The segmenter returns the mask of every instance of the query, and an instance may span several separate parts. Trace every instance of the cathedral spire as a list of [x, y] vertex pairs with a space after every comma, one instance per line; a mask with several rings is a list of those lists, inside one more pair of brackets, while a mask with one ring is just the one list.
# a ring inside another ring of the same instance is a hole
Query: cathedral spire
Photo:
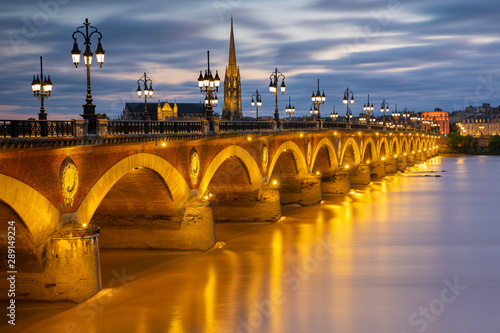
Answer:
[[230, 72], [234, 75], [236, 74], [237, 68], [236, 57], [235, 46], [233, 28], [233, 18], [231, 14], [231, 22], [230, 41], [229, 52], [228, 71]]
[[224, 106], [222, 114], [224, 119], [242, 119], [241, 94], [241, 83], [239, 69], [237, 65], [233, 27], [233, 18], [231, 14], [231, 26], [230, 35], [229, 54], [228, 67], [227, 65], [224, 81]]

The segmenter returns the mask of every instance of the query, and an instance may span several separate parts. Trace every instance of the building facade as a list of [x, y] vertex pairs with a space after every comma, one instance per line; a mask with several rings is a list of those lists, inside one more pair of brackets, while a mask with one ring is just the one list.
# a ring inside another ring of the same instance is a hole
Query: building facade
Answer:
[[222, 117], [225, 119], [242, 119], [241, 90], [241, 81], [239, 67], [237, 66], [235, 48], [233, 28], [233, 20], [231, 17], [231, 28], [230, 35], [229, 56], [228, 65], [226, 68], [224, 83], [224, 107], [222, 113]]
[[463, 119], [461, 124], [459, 124], [462, 135], [484, 136], [495, 135], [500, 134], [500, 115], [496, 114], [488, 115], [481, 115], [471, 116]]
[[432, 112], [422, 112], [421, 115], [424, 121], [429, 121], [429, 124], [425, 124], [422, 122], [421, 128], [424, 130], [429, 130], [433, 127], [437, 125], [439, 128], [439, 134], [444, 135], [449, 135], [449, 112], [445, 111], [434, 111]]
[[[162, 104], [159, 100], [158, 102], [147, 103], [148, 117], [151, 120], [158, 120], [162, 121], [170, 119], [205, 119], [205, 107], [203, 103], [177, 103], [175, 100], [173, 104], [166, 101]], [[145, 104], [141, 102], [126, 102], [121, 118], [123, 120], [145, 120]]]

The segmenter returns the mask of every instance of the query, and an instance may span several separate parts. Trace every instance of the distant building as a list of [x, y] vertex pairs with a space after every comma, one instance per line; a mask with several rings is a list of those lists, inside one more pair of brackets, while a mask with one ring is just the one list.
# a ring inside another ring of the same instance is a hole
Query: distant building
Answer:
[[228, 67], [227, 65], [224, 81], [224, 107], [222, 113], [222, 117], [225, 119], [242, 119], [241, 90], [241, 80], [239, 68], [237, 65], [236, 58], [233, 28], [233, 20], [231, 17], [231, 28], [230, 37], [229, 54]]
[[[174, 103], [169, 103], [165, 101], [163, 106], [159, 100], [158, 102], [147, 103], [148, 116], [150, 120], [160, 120], [162, 121], [170, 119], [205, 119], [205, 107], [203, 103], [177, 103], [175, 100]], [[145, 107], [144, 103], [138, 102], [126, 102], [121, 119], [126, 120], [144, 120]]]
[[421, 115], [424, 121], [429, 121], [429, 124], [424, 124], [423, 121], [421, 126], [422, 130], [430, 130], [433, 124], [437, 124], [439, 127], [439, 133], [442, 135], [449, 134], [449, 112], [445, 111], [436, 111], [432, 112], [421, 112]]
[[470, 116], [462, 120], [462, 123], [460, 123], [461, 134], [464, 135], [483, 136], [487, 136], [491, 135], [500, 134], [500, 114], [494, 114], [486, 115], [476, 115]]

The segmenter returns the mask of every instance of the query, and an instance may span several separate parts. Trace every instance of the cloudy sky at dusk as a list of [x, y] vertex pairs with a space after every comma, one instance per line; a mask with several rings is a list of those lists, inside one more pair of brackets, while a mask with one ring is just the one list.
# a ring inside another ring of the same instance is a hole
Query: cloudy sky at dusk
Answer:
[[[302, 1], [296, 0], [204, 0], [130, 1], [20, 0], [1, 3], [0, 16], [0, 119], [24, 119], [38, 115], [39, 103], [33, 96], [30, 86], [33, 74], [39, 73], [39, 56], [44, 58], [44, 74], [50, 74], [54, 86], [52, 97], [45, 103], [49, 119], [68, 119], [78, 117], [85, 102], [86, 86], [85, 66], [74, 67], [71, 60], [72, 33], [87, 18], [103, 35], [102, 44], [107, 55], [102, 68], [94, 64], [91, 70], [92, 90], [96, 111], [114, 118], [121, 114], [125, 101], [140, 102], [135, 92], [137, 79], [146, 71], [153, 81], [156, 101], [197, 102], [203, 100], [196, 82], [199, 71], [206, 68], [206, 50], [210, 49], [212, 69], [218, 69], [222, 78], [228, 59], [230, 16], [233, 12], [237, 57], [242, 77], [243, 115], [254, 115], [249, 98], [257, 88], [264, 96], [259, 115], [272, 115], [275, 101], [268, 89], [269, 76], [275, 67], [286, 76], [287, 92], [279, 96], [281, 112], [291, 95], [299, 116], [308, 114], [311, 92], [316, 89], [316, 79], [320, 79], [320, 88], [326, 93], [326, 102], [322, 109], [323, 116], [329, 114], [335, 103], [338, 113], [346, 112], [341, 100], [347, 85], [355, 94], [354, 114], [360, 113], [369, 93], [377, 111], [383, 98], [393, 107], [428, 111], [438, 107], [450, 111], [487, 102], [495, 106], [500, 105], [500, 19], [500, 4], [499, 0], [455, 1], [417, 0], [361, 0], [343, 1], [321, 0]], [[221, 112], [223, 94], [219, 93], [220, 104], [214, 111]], [[80, 49], [85, 49], [79, 38]]]

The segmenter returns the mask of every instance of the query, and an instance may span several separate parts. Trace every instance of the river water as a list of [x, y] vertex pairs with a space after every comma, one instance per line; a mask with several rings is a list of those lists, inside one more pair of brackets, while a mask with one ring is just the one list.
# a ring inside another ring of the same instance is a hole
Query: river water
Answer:
[[38, 332], [289, 332], [393, 333], [430, 332], [443, 333], [500, 332], [500, 157], [445, 157], [432, 159], [402, 174], [394, 175], [364, 187], [357, 187], [347, 195], [328, 195], [315, 207], [283, 206], [283, 217], [278, 223], [221, 223], [216, 225], [218, 245], [206, 253], [175, 253], [163, 251], [103, 250], [101, 264], [104, 291], [81, 305], [33, 303], [19, 305], [17, 331]]

